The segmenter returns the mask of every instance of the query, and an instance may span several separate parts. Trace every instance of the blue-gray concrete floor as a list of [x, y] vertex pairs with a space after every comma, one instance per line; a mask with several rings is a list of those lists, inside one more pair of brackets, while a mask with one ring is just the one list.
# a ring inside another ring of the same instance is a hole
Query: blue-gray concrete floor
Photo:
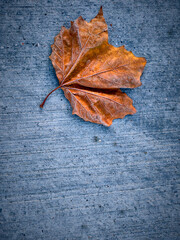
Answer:
[[[180, 73], [179, 58], [180, 40], [179, 18], [180, 2], [176, 0], [117, 0], [111, 1], [81, 0], [0, 0], [0, 75], [1, 87], [0, 114], [1, 118], [0, 129], [0, 154], [1, 158], [0, 165], [0, 194], [1, 198], [0, 207], [0, 240], [74, 240], [78, 239], [107, 240], [177, 240], [180, 232], [179, 225], [179, 165], [179, 114], [180, 110], [179, 99], [179, 77]], [[88, 21], [96, 15], [102, 4], [109, 29], [109, 41], [116, 46], [124, 45], [136, 55], [145, 57], [148, 62], [142, 77], [142, 86], [136, 89], [125, 90], [134, 101], [137, 112], [134, 116], [127, 116], [122, 120], [115, 120], [110, 128], [84, 121], [71, 113], [71, 108], [69, 103], [65, 98], [61, 90], [55, 92], [48, 100], [42, 111], [39, 106], [46, 94], [58, 85], [54, 70], [49, 59], [54, 36], [58, 33], [62, 25], [69, 27], [71, 21], [81, 15]]]

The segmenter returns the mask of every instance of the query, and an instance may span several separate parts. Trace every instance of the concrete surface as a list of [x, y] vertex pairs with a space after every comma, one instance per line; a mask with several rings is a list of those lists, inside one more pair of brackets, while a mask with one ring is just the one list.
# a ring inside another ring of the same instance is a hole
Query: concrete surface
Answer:
[[[0, 220], [0, 240], [77, 240], [81, 239], [104, 240], [177, 240], [180, 232], [179, 223], [179, 163], [178, 159], [179, 155], [179, 77], [180, 73], [179, 58], [180, 39], [179, 22], [180, 1], [176, 0], [116, 0], [112, 1], [82, 0], [59, 0], [0, 0], [0, 93], [0, 114], [1, 118], [0, 131], [0, 155], [1, 187]], [[46, 94], [58, 85], [54, 70], [48, 57], [51, 51], [50, 46], [53, 42], [53, 38], [59, 31], [62, 25], [69, 27], [71, 21], [81, 15], [88, 21], [96, 15], [102, 4], [105, 18], [109, 27], [109, 41], [116, 46], [124, 45], [136, 55], [146, 57], [147, 63], [142, 79], [143, 85], [139, 88], [131, 90], [124, 90], [133, 100], [138, 114], [126, 117], [122, 120], [115, 120], [110, 128], [86, 122], [76, 116], [72, 116], [70, 104], [65, 98], [62, 91], [56, 91], [48, 100], [42, 111], [39, 106]]]

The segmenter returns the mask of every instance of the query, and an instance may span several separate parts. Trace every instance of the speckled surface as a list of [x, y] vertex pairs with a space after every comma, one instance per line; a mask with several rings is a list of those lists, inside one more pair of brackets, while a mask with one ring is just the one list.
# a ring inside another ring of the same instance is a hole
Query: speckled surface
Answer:
[[[104, 1], [86, 0], [63, 1], [53, 0], [16, 0], [12, 1], [1, 0], [0, 5], [0, 116], [1, 120], [0, 127], [0, 198], [0, 240], [84, 240], [88, 239], [97, 240], [178, 240], [179, 229], [179, 149], [179, 114], [180, 110], [179, 83], [179, 59], [180, 39], [179, 18], [180, 2], [176, 0], [145, 1], [141, 0]], [[147, 60], [147, 65], [142, 77], [142, 86], [136, 89], [124, 90], [133, 100], [137, 111], [135, 115], [126, 117], [122, 120], [115, 120], [109, 128], [84, 121], [71, 113], [71, 108], [62, 91], [56, 91], [48, 100], [42, 111], [39, 106], [46, 94], [58, 85], [54, 70], [48, 57], [51, 52], [50, 46], [62, 25], [69, 27], [71, 21], [81, 15], [88, 21], [96, 15], [101, 5], [103, 5], [104, 15], [109, 28], [109, 42], [117, 46], [123, 45], [137, 56], [144, 56]]]

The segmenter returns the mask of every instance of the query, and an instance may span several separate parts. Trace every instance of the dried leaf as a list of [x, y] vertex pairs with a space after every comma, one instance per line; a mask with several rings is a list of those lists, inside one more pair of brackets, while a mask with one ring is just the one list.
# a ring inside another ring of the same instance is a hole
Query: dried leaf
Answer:
[[50, 94], [59, 88], [62, 88], [66, 97], [70, 102], [73, 109], [72, 113], [77, 115], [87, 121], [110, 126], [114, 118], [123, 118], [128, 114], [134, 114], [137, 110], [132, 106], [132, 101], [126, 94], [121, 92], [120, 88], [133, 88], [141, 86], [140, 77], [146, 64], [145, 58], [134, 56], [132, 52], [128, 51], [122, 46], [116, 48], [108, 43], [108, 38], [107, 25], [103, 16], [102, 6], [97, 16], [88, 23], [81, 16], [73, 22], [72, 21], [70, 29], [62, 28], [60, 32], [55, 38], [50, 58], [55, 69], [57, 77], [59, 81], [59, 86], [49, 93], [42, 104], [40, 106], [42, 107]]

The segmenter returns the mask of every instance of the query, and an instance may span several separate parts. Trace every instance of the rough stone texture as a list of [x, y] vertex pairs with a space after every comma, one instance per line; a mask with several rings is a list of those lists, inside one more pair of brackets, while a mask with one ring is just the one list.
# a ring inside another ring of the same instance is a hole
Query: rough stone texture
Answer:
[[[105, 240], [177, 240], [180, 232], [179, 224], [179, 201], [178, 197], [179, 169], [179, 110], [178, 105], [179, 99], [179, 84], [178, 79], [180, 74], [179, 59], [180, 38], [179, 19], [180, 2], [176, 0], [151, 0], [147, 1], [139, 0], [117, 0], [111, 1], [81, 0], [38, 0], [0, 0], [0, 71], [1, 87], [0, 114], [1, 118], [0, 131], [1, 147], [0, 160], [1, 177], [0, 240], [68, 240], [80, 239]], [[146, 57], [147, 63], [142, 79], [143, 85], [139, 88], [131, 90], [125, 90], [133, 100], [137, 111], [135, 115], [126, 117], [122, 120], [115, 120], [110, 128], [86, 122], [71, 114], [71, 108], [69, 103], [65, 98], [61, 90], [55, 92], [48, 100], [42, 111], [39, 106], [46, 94], [58, 85], [54, 70], [48, 57], [51, 51], [50, 46], [62, 25], [69, 27], [71, 21], [81, 15], [88, 21], [97, 14], [100, 5], [103, 5], [104, 13], [109, 29], [109, 41], [116, 46], [125, 45], [128, 50], [132, 50], [136, 55]]]

